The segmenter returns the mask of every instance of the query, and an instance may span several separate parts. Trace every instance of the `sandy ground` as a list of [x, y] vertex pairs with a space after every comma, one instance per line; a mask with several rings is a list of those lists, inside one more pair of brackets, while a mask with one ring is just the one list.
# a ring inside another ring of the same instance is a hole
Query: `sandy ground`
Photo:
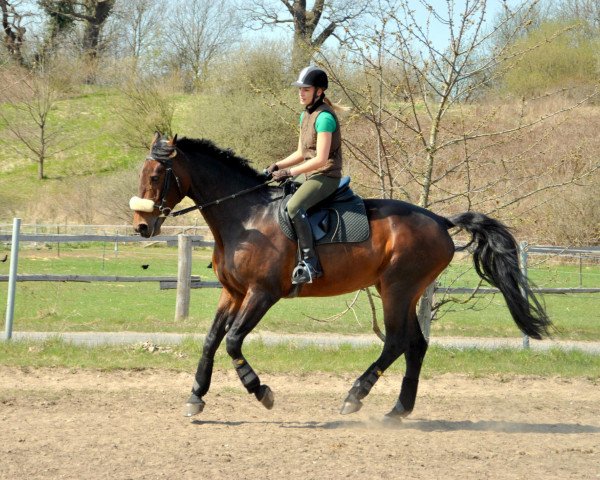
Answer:
[[261, 375], [275, 393], [275, 408], [268, 412], [253, 397], [246, 394], [232, 371], [216, 371], [205, 411], [192, 420], [182, 417], [183, 406], [192, 382], [192, 374], [150, 370], [111, 372], [0, 367], [0, 478], [5, 479], [267, 479], [484, 479], [600, 479], [600, 385], [581, 379], [576, 380], [502, 377], [475, 379], [453, 374], [423, 379], [414, 415], [398, 424], [387, 424], [382, 417], [395, 403], [401, 377], [392, 375], [381, 378], [360, 412], [346, 417], [337, 412], [354, 377], [320, 374], [303, 376]]

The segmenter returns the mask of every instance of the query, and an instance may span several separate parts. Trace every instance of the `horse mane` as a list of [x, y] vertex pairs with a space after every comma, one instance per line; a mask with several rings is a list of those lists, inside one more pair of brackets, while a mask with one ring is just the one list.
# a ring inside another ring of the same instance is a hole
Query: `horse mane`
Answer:
[[247, 159], [236, 155], [234, 151], [230, 149], [223, 149], [215, 145], [211, 140], [203, 139], [197, 139], [184, 137], [177, 140], [177, 147], [180, 149], [189, 157], [197, 158], [198, 156], [205, 155], [217, 160], [223, 164], [232, 167], [232, 169], [240, 173], [256, 179], [263, 179], [258, 171], [251, 166], [251, 162]]

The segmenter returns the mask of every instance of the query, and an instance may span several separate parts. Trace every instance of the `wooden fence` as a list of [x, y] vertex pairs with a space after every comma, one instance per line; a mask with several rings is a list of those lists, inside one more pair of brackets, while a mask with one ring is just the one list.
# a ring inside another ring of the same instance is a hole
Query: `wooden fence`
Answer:
[[[192, 254], [192, 247], [197, 246], [213, 247], [215, 242], [205, 240], [203, 236], [182, 234], [161, 236], [148, 239], [135, 235], [83, 234], [79, 235], [57, 234], [20, 234], [20, 219], [15, 219], [12, 235], [0, 234], [0, 242], [11, 243], [11, 261], [9, 275], [0, 275], [0, 280], [9, 282], [7, 302], [5, 334], [6, 340], [11, 338], [14, 313], [14, 300], [17, 282], [33, 282], [37, 281], [60, 282], [159, 282], [161, 289], [177, 289], [177, 296], [175, 314], [176, 319], [186, 318], [189, 314], [190, 290], [194, 288], [220, 288], [219, 282], [205, 281], [196, 276], [191, 276]], [[108, 242], [115, 243], [164, 242], [171, 246], [178, 245], [178, 276], [104, 276], [82, 275], [17, 274], [19, 242], [51, 243]], [[528, 253], [551, 255], [580, 257], [580, 279], [581, 277], [581, 256], [600, 257], [600, 247], [573, 248], [569, 247], [529, 246], [523, 241], [520, 245], [521, 262], [524, 273], [526, 275]], [[480, 288], [476, 289], [461, 287], [437, 287], [436, 292], [443, 294], [493, 294], [500, 292], [494, 288]], [[600, 293], [600, 288], [585, 288], [581, 286], [573, 288], [534, 288], [535, 292], [551, 294]]]

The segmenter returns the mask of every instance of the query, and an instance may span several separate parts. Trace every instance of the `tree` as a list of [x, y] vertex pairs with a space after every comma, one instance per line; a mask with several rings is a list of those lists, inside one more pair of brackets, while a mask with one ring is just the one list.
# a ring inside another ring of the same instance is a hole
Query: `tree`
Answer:
[[[585, 33], [583, 29], [572, 28], [573, 23], [545, 22], [536, 29], [531, 31], [524, 37], [516, 42], [513, 47], [513, 51], [526, 51], [502, 79], [501, 85], [511, 93], [521, 96], [541, 95], [553, 89], [581, 87], [593, 87], [598, 77], [598, 67], [597, 40], [590, 39]], [[546, 42], [546, 38], [551, 38], [556, 37], [552, 42]]]
[[[374, 21], [359, 31], [349, 31], [343, 41], [345, 56], [332, 62], [324, 55], [322, 61], [331, 73], [332, 80], [343, 90], [361, 121], [372, 125], [372, 135], [363, 135], [362, 143], [346, 143], [346, 152], [355, 157], [368, 171], [377, 176], [382, 195], [392, 197], [401, 194], [410, 201], [439, 212], [477, 210], [497, 216], [504, 214], [520, 205], [525, 209], [535, 208], [534, 197], [584, 180], [600, 168], [599, 161], [573, 162], [569, 156], [560, 156], [551, 164], [543, 153], [560, 116], [582, 105], [586, 99], [568, 104], [541, 104], [535, 97], [508, 102], [492, 99], [476, 105], [473, 100], [507, 72], [527, 53], [560, 36], [564, 30], [522, 49], [514, 49], [511, 39], [517, 38], [537, 5], [537, 0], [521, 2], [490, 29], [484, 28], [488, 13], [486, 0], [447, 1], [445, 9], [423, 0], [423, 11], [417, 11], [409, 0], [381, 0], [375, 9]], [[434, 285], [430, 285], [420, 305], [419, 317], [427, 337], [431, 316], [437, 307], [433, 303]], [[498, 146], [511, 143], [515, 146], [509, 155], [497, 158]], [[433, 32], [444, 31], [447, 42], [435, 41]], [[541, 151], [542, 162], [529, 161], [530, 157]], [[500, 31], [505, 41], [500, 41], [494, 36]], [[348, 65], [345, 69], [335, 69], [336, 64]], [[505, 31], [510, 24], [514, 32]], [[359, 81], [350, 81], [353, 74]]]
[[41, 4], [41, 6], [49, 18], [47, 29], [47, 38], [45, 39], [42, 56], [45, 56], [47, 52], [55, 47], [59, 38], [71, 30], [75, 24], [74, 13], [75, 13], [73, 1], [67, 0], [60, 0], [52, 3], [46, 2]]
[[556, 3], [556, 15], [558, 20], [569, 22], [575, 22], [580, 26], [582, 33], [589, 37], [597, 38], [600, 28], [600, 3], [596, 0], [562, 0]]
[[173, 63], [189, 76], [189, 87], [196, 90], [207, 76], [209, 67], [215, 59], [229, 49], [238, 37], [240, 25], [237, 19], [236, 13], [227, 0], [210, 1], [206, 0], [181, 0], [175, 6], [171, 7], [166, 35], [173, 50]]
[[17, 1], [0, 0], [0, 9], [2, 13], [2, 26], [4, 33], [4, 42], [10, 58], [14, 60], [19, 66], [25, 66], [25, 61], [23, 56], [22, 47], [24, 40], [26, 29], [23, 25], [23, 21], [25, 14], [21, 14], [16, 11], [22, 2]]
[[255, 28], [260, 29], [267, 26], [291, 25], [293, 29], [292, 69], [297, 72], [309, 64], [315, 52], [319, 51], [326, 40], [332, 36], [338, 28], [357, 18], [364, 13], [366, 6], [369, 2], [345, 0], [331, 1], [315, 0], [311, 9], [307, 4], [306, 0], [253, 0], [248, 7], [245, 1], [241, 8], [248, 14]]
[[164, 1], [144, 0], [133, 0], [126, 2], [117, 3], [113, 17], [116, 42], [122, 50], [124, 56], [131, 58], [135, 61], [136, 66], [152, 47], [159, 45], [164, 36], [162, 32], [166, 8]]
[[166, 91], [165, 84], [156, 79], [139, 79], [134, 73], [124, 85], [121, 90], [125, 100], [115, 113], [122, 126], [119, 130], [124, 140], [130, 147], [140, 149], [148, 149], [153, 133], [157, 131], [167, 135], [172, 135], [172, 124], [174, 112], [174, 107], [171, 95]]
[[0, 93], [0, 99], [4, 104], [0, 111], [0, 119], [10, 133], [12, 138], [8, 145], [14, 149], [17, 153], [30, 159], [37, 164], [37, 176], [40, 181], [46, 178], [45, 169], [47, 160], [51, 158], [64, 149], [59, 145], [61, 136], [65, 133], [51, 117], [51, 113], [61, 96], [60, 83], [56, 81], [52, 69], [41, 65], [36, 70], [28, 71], [23, 71], [19, 82], [6, 86]]
[[83, 22], [82, 48], [86, 56], [91, 60], [95, 60], [100, 55], [100, 41], [102, 28], [112, 12], [115, 4], [115, 0], [85, 0], [81, 1], [71, 0], [40, 0], [40, 6], [57, 20], [66, 25], [69, 20]]

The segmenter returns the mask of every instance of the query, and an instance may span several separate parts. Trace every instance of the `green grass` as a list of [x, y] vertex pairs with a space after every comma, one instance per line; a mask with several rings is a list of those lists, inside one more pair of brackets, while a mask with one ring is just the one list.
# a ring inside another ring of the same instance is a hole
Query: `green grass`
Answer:
[[[153, 353], [142, 345], [85, 347], [72, 345], [55, 338], [44, 342], [30, 342], [20, 341], [0, 342], [0, 364], [8, 366], [33, 367], [55, 367], [111, 370], [120, 369], [145, 369], [152, 368], [194, 372], [200, 355], [200, 345], [189, 339], [179, 345], [159, 346]], [[582, 377], [597, 381], [600, 377], [600, 356], [574, 351], [552, 350], [545, 352], [505, 349], [491, 351], [472, 349], [462, 350], [433, 347], [428, 350], [423, 370], [424, 377], [448, 373], [466, 374], [476, 377], [494, 375], [520, 375]], [[289, 373], [306, 374], [317, 371], [338, 374], [361, 374], [381, 352], [378, 346], [356, 348], [346, 345], [328, 348], [314, 347], [299, 347], [292, 344], [273, 346], [267, 346], [259, 342], [248, 342], [245, 348], [245, 354], [259, 373]], [[218, 369], [231, 369], [231, 360], [221, 347], [217, 353], [215, 365]], [[387, 372], [403, 372], [405, 362], [399, 360]]]
[[[211, 323], [220, 293], [219, 289], [192, 289], [190, 318], [174, 322], [175, 290], [160, 290], [157, 283], [78, 283], [22, 282], [18, 283], [14, 327], [15, 331], [151, 331], [193, 333], [205, 332]], [[138, 245], [120, 245], [117, 253], [112, 243], [61, 245], [59, 254], [56, 245], [21, 250], [18, 273], [143, 276], [175, 276], [177, 271], [177, 247], [156, 246], [144, 248]], [[280, 332], [344, 333], [348, 334], [371, 333], [371, 313], [365, 294], [361, 293], [353, 309], [340, 318], [332, 318], [346, 309], [355, 294], [329, 298], [306, 298], [280, 301], [270, 311], [256, 329]], [[500, 295], [482, 295], [467, 305], [453, 305], [442, 308], [439, 319], [432, 325], [432, 336], [486, 336], [513, 337], [520, 336]], [[558, 329], [557, 338], [579, 340], [600, 340], [600, 294], [580, 294], [576, 295], [545, 295], [545, 301], [550, 315]], [[577, 265], [561, 265], [532, 269], [530, 273], [540, 286], [577, 286], [579, 282], [579, 269]], [[449, 284], [459, 271], [467, 271], [455, 285], [472, 286], [477, 282], [469, 262], [458, 261], [441, 278], [442, 283]], [[215, 280], [212, 270], [207, 268], [211, 254], [210, 249], [194, 249], [192, 274], [207, 280]], [[583, 270], [583, 286], [600, 286], [600, 268], [588, 265]], [[0, 304], [5, 305], [7, 284], [0, 284]], [[0, 263], [0, 274], [8, 274], [9, 262]], [[141, 265], [150, 265], [145, 271]]]

